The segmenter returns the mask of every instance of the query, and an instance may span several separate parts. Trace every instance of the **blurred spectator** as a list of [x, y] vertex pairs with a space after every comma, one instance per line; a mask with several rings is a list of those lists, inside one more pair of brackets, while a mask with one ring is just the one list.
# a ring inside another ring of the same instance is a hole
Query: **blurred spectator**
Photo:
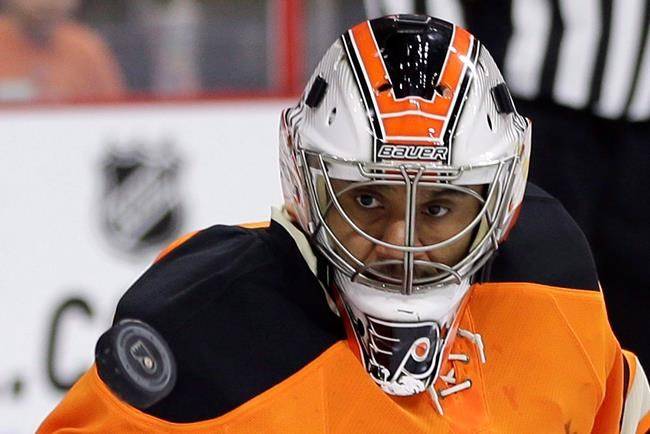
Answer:
[[[87, 23], [99, 32], [110, 45], [121, 65], [130, 91], [151, 95], [191, 95], [203, 92], [267, 92], [277, 85], [278, 77], [277, 53], [284, 48], [279, 46], [276, 32], [284, 32], [283, 28], [274, 24], [280, 9], [275, 1], [239, 0], [81, 0], [77, 16], [81, 22]], [[357, 3], [355, 7], [363, 14], [362, 3]]]
[[200, 83], [198, 63], [198, 54], [199, 44], [198, 29], [200, 18], [200, 8], [195, 0], [141, 0], [139, 5], [140, 19], [152, 42], [154, 64], [153, 91], [159, 94], [189, 94], [197, 92], [200, 87]]
[[3, 13], [0, 17], [0, 58], [4, 59], [0, 67], [0, 101], [55, 100], [71, 98], [106, 97], [119, 96], [123, 90], [121, 72], [110, 51], [103, 42], [92, 30], [72, 21], [70, 17], [78, 5], [78, 0], [5, 0]]

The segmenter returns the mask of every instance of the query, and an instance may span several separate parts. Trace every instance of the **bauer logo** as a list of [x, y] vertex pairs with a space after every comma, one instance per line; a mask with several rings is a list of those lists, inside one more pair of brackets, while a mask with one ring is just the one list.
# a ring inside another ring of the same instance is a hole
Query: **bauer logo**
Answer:
[[165, 144], [158, 146], [145, 146], [137, 143], [129, 146], [111, 146], [102, 164], [104, 180], [103, 196], [101, 205], [103, 226], [110, 242], [124, 252], [137, 253], [150, 247], [159, 248], [162, 243], [169, 242], [180, 230], [182, 212], [181, 197], [178, 180], [180, 165], [180, 159], [171, 144]]
[[414, 160], [443, 161], [447, 161], [448, 147], [441, 146], [402, 145], [384, 144], [379, 148], [378, 157], [381, 159]]

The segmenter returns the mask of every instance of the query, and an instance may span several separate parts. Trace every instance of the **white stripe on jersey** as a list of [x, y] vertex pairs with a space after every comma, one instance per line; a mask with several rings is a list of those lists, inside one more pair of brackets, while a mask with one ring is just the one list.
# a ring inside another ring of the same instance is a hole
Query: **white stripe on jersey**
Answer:
[[644, 56], [640, 68], [640, 74], [635, 93], [630, 105], [628, 115], [631, 120], [638, 121], [650, 119], [650, 33], [649, 31], [645, 44]]
[[598, 114], [604, 117], [613, 118], [620, 117], [625, 110], [635, 70], [642, 27], [644, 23], [644, 6], [648, 0], [620, 0], [612, 2], [612, 17], [609, 44], [607, 48], [607, 56], [599, 100], [595, 109]]
[[505, 61], [505, 74], [509, 81], [509, 86], [515, 94], [531, 99], [538, 95], [552, 21], [552, 12], [550, 4], [547, 0], [513, 0], [512, 8], [513, 33], [509, 44]]
[[437, 17], [455, 24], [466, 29], [466, 24], [462, 7], [459, 0], [427, 0], [426, 4], [427, 12], [430, 15]]
[[625, 400], [623, 409], [621, 434], [635, 434], [637, 430], [640, 421], [648, 414], [650, 414], [650, 386], [644, 370], [636, 356], [633, 356], [636, 363], [636, 367], [635, 374]]
[[596, 57], [597, 57], [602, 29], [601, 22], [600, 0], [584, 0], [580, 2], [575, 0], [560, 0], [560, 9], [564, 30], [560, 47], [553, 91], [554, 99], [561, 104], [578, 109], [584, 108], [589, 101]]

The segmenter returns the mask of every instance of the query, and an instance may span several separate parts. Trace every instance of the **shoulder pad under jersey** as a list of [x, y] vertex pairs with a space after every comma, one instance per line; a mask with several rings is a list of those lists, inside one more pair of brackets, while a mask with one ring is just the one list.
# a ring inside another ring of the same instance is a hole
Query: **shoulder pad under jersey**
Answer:
[[527, 282], [574, 289], [599, 291], [597, 271], [590, 247], [584, 234], [559, 201], [532, 183], [528, 183], [519, 218], [508, 239], [500, 247], [492, 263], [487, 281], [498, 282]]
[[197, 233], [159, 259], [124, 295], [118, 305], [114, 321], [125, 319], [141, 320], [152, 326], [164, 337], [176, 358], [178, 373], [175, 387], [166, 398], [145, 411], [150, 414], [169, 421], [186, 422], [215, 418], [231, 410], [284, 380], [315, 358], [344, 335], [339, 322], [329, 308], [319, 283], [303, 259], [293, 239], [279, 223], [271, 222], [270, 227], [253, 229], [231, 226], [214, 226]]

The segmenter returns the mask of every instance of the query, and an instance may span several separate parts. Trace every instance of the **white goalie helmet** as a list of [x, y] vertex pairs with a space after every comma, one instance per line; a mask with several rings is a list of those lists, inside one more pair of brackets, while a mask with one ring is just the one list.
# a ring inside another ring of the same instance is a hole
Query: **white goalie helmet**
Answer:
[[331, 267], [331, 289], [349, 330], [358, 343], [359, 357], [372, 378], [389, 394], [410, 395], [424, 391], [437, 379], [442, 361], [456, 333], [457, 321], [474, 277], [506, 237], [515, 221], [525, 188], [530, 150], [530, 122], [517, 113], [503, 78], [488, 51], [465, 29], [429, 16], [397, 15], [366, 21], [348, 30], [329, 48], [313, 74], [299, 103], [281, 114], [280, 163], [285, 206]]

